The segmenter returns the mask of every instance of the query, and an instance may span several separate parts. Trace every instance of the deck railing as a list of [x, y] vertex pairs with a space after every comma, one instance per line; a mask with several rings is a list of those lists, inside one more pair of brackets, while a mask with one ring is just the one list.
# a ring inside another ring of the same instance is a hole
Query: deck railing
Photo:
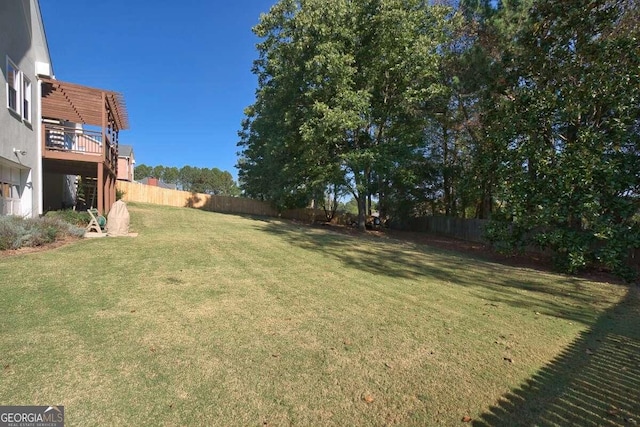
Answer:
[[46, 149], [51, 150], [87, 154], [99, 155], [103, 153], [102, 132], [53, 124], [44, 123], [45, 133], [45, 145]]
[[72, 127], [49, 123], [43, 123], [44, 128], [45, 150], [64, 152], [94, 156], [103, 156], [104, 161], [109, 165], [115, 165], [117, 162], [117, 145], [112, 143], [108, 135], [103, 135], [103, 131]]

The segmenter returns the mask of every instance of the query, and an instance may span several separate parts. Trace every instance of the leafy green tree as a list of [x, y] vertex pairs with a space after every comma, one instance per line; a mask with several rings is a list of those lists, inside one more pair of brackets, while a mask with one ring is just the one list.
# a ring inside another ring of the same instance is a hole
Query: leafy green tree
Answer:
[[356, 198], [352, 198], [345, 202], [340, 202], [337, 209], [351, 214], [356, 215], [358, 214], [358, 202], [354, 199]]
[[189, 166], [185, 166], [177, 172], [179, 186], [182, 190], [214, 195], [235, 196], [240, 196], [240, 190], [237, 185], [232, 176], [228, 171], [223, 171], [217, 168], [200, 168]]
[[176, 167], [164, 167], [161, 178], [165, 183], [172, 184], [177, 184], [177, 183], [179, 179], [179, 169]]
[[495, 239], [513, 246], [539, 245], [553, 250], [565, 270], [574, 271], [595, 260], [624, 274], [627, 249], [639, 246], [637, 221], [640, 168], [638, 141], [640, 125], [637, 40], [639, 11], [636, 0], [462, 0], [449, 7], [416, 0], [365, 0], [357, 1], [283, 0], [278, 2], [253, 30], [262, 40], [254, 67], [259, 83], [255, 104], [247, 108], [240, 136], [239, 174], [245, 194], [271, 201], [280, 208], [306, 206], [313, 200], [327, 200], [326, 190], [345, 187], [356, 202], [361, 227], [375, 197], [382, 213], [402, 218], [414, 215], [442, 213], [453, 216], [499, 219], [490, 228]]
[[502, 56], [505, 85], [493, 118], [492, 131], [505, 148], [505, 156], [500, 170], [501, 182], [499, 198], [502, 204], [502, 214], [511, 222], [500, 228], [497, 224], [493, 229], [495, 238], [521, 245], [534, 243], [554, 251], [559, 266], [566, 271], [573, 272], [597, 261], [623, 275], [631, 274], [625, 264], [630, 248], [640, 246], [640, 230], [632, 218], [638, 210], [640, 163], [639, 149], [640, 85], [637, 25], [620, 27], [636, 9], [631, 1], [546, 0], [535, 2], [512, 43]]
[[158, 165], [153, 167], [151, 172], [151, 176], [158, 179], [162, 179], [164, 174], [165, 168], [166, 167], [162, 165]]
[[195, 179], [195, 169], [196, 168], [186, 165], [179, 169], [178, 180], [178, 188], [179, 188], [185, 191], [191, 191], [192, 183]]
[[331, 221], [335, 216], [341, 205], [340, 199], [346, 194], [344, 185], [334, 184], [328, 186], [323, 193], [317, 195], [318, 203], [316, 204], [324, 210], [326, 221]]
[[140, 180], [151, 176], [152, 174], [152, 167], [149, 166], [144, 164], [139, 164], [141, 165], [137, 165], [134, 169], [134, 176], [135, 180]]
[[[259, 59], [255, 61], [254, 71], [258, 76], [260, 86], [255, 104], [247, 108], [239, 145], [243, 148], [238, 167], [245, 194], [270, 201], [280, 208], [286, 208], [306, 206], [331, 183], [340, 183], [338, 149], [344, 140], [343, 129], [338, 128], [345, 113], [327, 106], [326, 101], [336, 96], [347, 97], [346, 91], [340, 95], [334, 85], [344, 85], [352, 71], [348, 66], [349, 60], [340, 47], [349, 38], [339, 32], [333, 37], [328, 21], [347, 19], [346, 3], [342, 1], [332, 3], [326, 8], [318, 1], [304, 2], [304, 6], [292, 1], [281, 1], [274, 6], [269, 14], [264, 15], [254, 30], [264, 41], [258, 45]], [[329, 137], [325, 141], [323, 134]]]
[[215, 195], [234, 196], [240, 196], [240, 190], [232, 175], [227, 171], [223, 171], [217, 168], [200, 168], [189, 166], [185, 166], [179, 169], [177, 167], [153, 166], [149, 166], [142, 164], [135, 167], [135, 175], [136, 179], [142, 179], [146, 177], [155, 177], [161, 179], [168, 184], [177, 184], [178, 189]]
[[424, 125], [424, 114], [430, 101], [443, 91], [437, 77], [441, 55], [439, 51], [454, 21], [449, 19], [451, 8], [432, 6], [423, 1], [375, 0], [356, 2], [337, 0], [328, 3], [320, 0], [284, 1], [277, 3], [254, 30], [263, 40], [258, 46], [259, 56], [254, 68], [259, 84], [256, 102], [246, 110], [246, 119], [240, 132], [242, 152], [238, 167], [244, 190], [247, 194], [269, 200], [282, 207], [294, 207], [307, 204], [317, 194], [332, 185], [346, 185], [358, 203], [359, 226], [364, 229], [367, 204], [374, 192], [382, 193], [385, 176], [398, 167], [420, 147]]

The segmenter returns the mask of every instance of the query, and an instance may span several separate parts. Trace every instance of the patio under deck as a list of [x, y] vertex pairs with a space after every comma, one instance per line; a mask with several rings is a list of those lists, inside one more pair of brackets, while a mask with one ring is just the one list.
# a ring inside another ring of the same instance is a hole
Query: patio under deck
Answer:
[[42, 93], [42, 114], [43, 118], [42, 137], [43, 173], [74, 175], [97, 182], [97, 190], [96, 207], [101, 214], [106, 214], [116, 198], [116, 187], [119, 131], [128, 128], [128, 118], [123, 98], [119, 93], [43, 78]]

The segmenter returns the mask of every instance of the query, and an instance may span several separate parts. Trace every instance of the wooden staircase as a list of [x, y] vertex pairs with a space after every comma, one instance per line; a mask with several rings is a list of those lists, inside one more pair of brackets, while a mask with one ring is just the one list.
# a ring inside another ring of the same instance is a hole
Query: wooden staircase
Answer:
[[96, 207], [97, 195], [98, 190], [97, 187], [97, 179], [92, 177], [80, 177], [77, 186], [77, 198], [76, 205], [77, 209], [83, 211], [87, 209], [91, 209]]

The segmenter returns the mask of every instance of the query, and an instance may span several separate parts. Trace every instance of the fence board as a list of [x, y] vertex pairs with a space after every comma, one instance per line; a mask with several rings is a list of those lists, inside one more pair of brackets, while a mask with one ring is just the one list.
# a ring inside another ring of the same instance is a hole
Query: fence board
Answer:
[[474, 219], [469, 219], [441, 216], [428, 216], [409, 219], [404, 226], [398, 227], [410, 231], [424, 232], [443, 235], [471, 242], [485, 242], [483, 237], [485, 225], [490, 221], [486, 220]]
[[[122, 199], [128, 201], [183, 207], [191, 207], [214, 212], [263, 216], [277, 217], [309, 223], [324, 220], [324, 214], [323, 210], [303, 209], [291, 210], [280, 213], [267, 202], [238, 197], [219, 196], [168, 189], [146, 185], [134, 182], [118, 181], [116, 188], [124, 193]], [[443, 235], [471, 242], [485, 242], [483, 235], [485, 226], [489, 220], [455, 218], [443, 216], [429, 216], [410, 219], [398, 228], [410, 231], [423, 232]], [[640, 249], [630, 250], [630, 264], [640, 267]]]
[[313, 222], [319, 215], [311, 209], [300, 209], [279, 213], [270, 203], [246, 198], [225, 196], [220, 196], [169, 189], [132, 182], [118, 181], [117, 189], [123, 193], [122, 200], [127, 201], [181, 207], [190, 207], [214, 212], [263, 216], [280, 217], [307, 222]]

